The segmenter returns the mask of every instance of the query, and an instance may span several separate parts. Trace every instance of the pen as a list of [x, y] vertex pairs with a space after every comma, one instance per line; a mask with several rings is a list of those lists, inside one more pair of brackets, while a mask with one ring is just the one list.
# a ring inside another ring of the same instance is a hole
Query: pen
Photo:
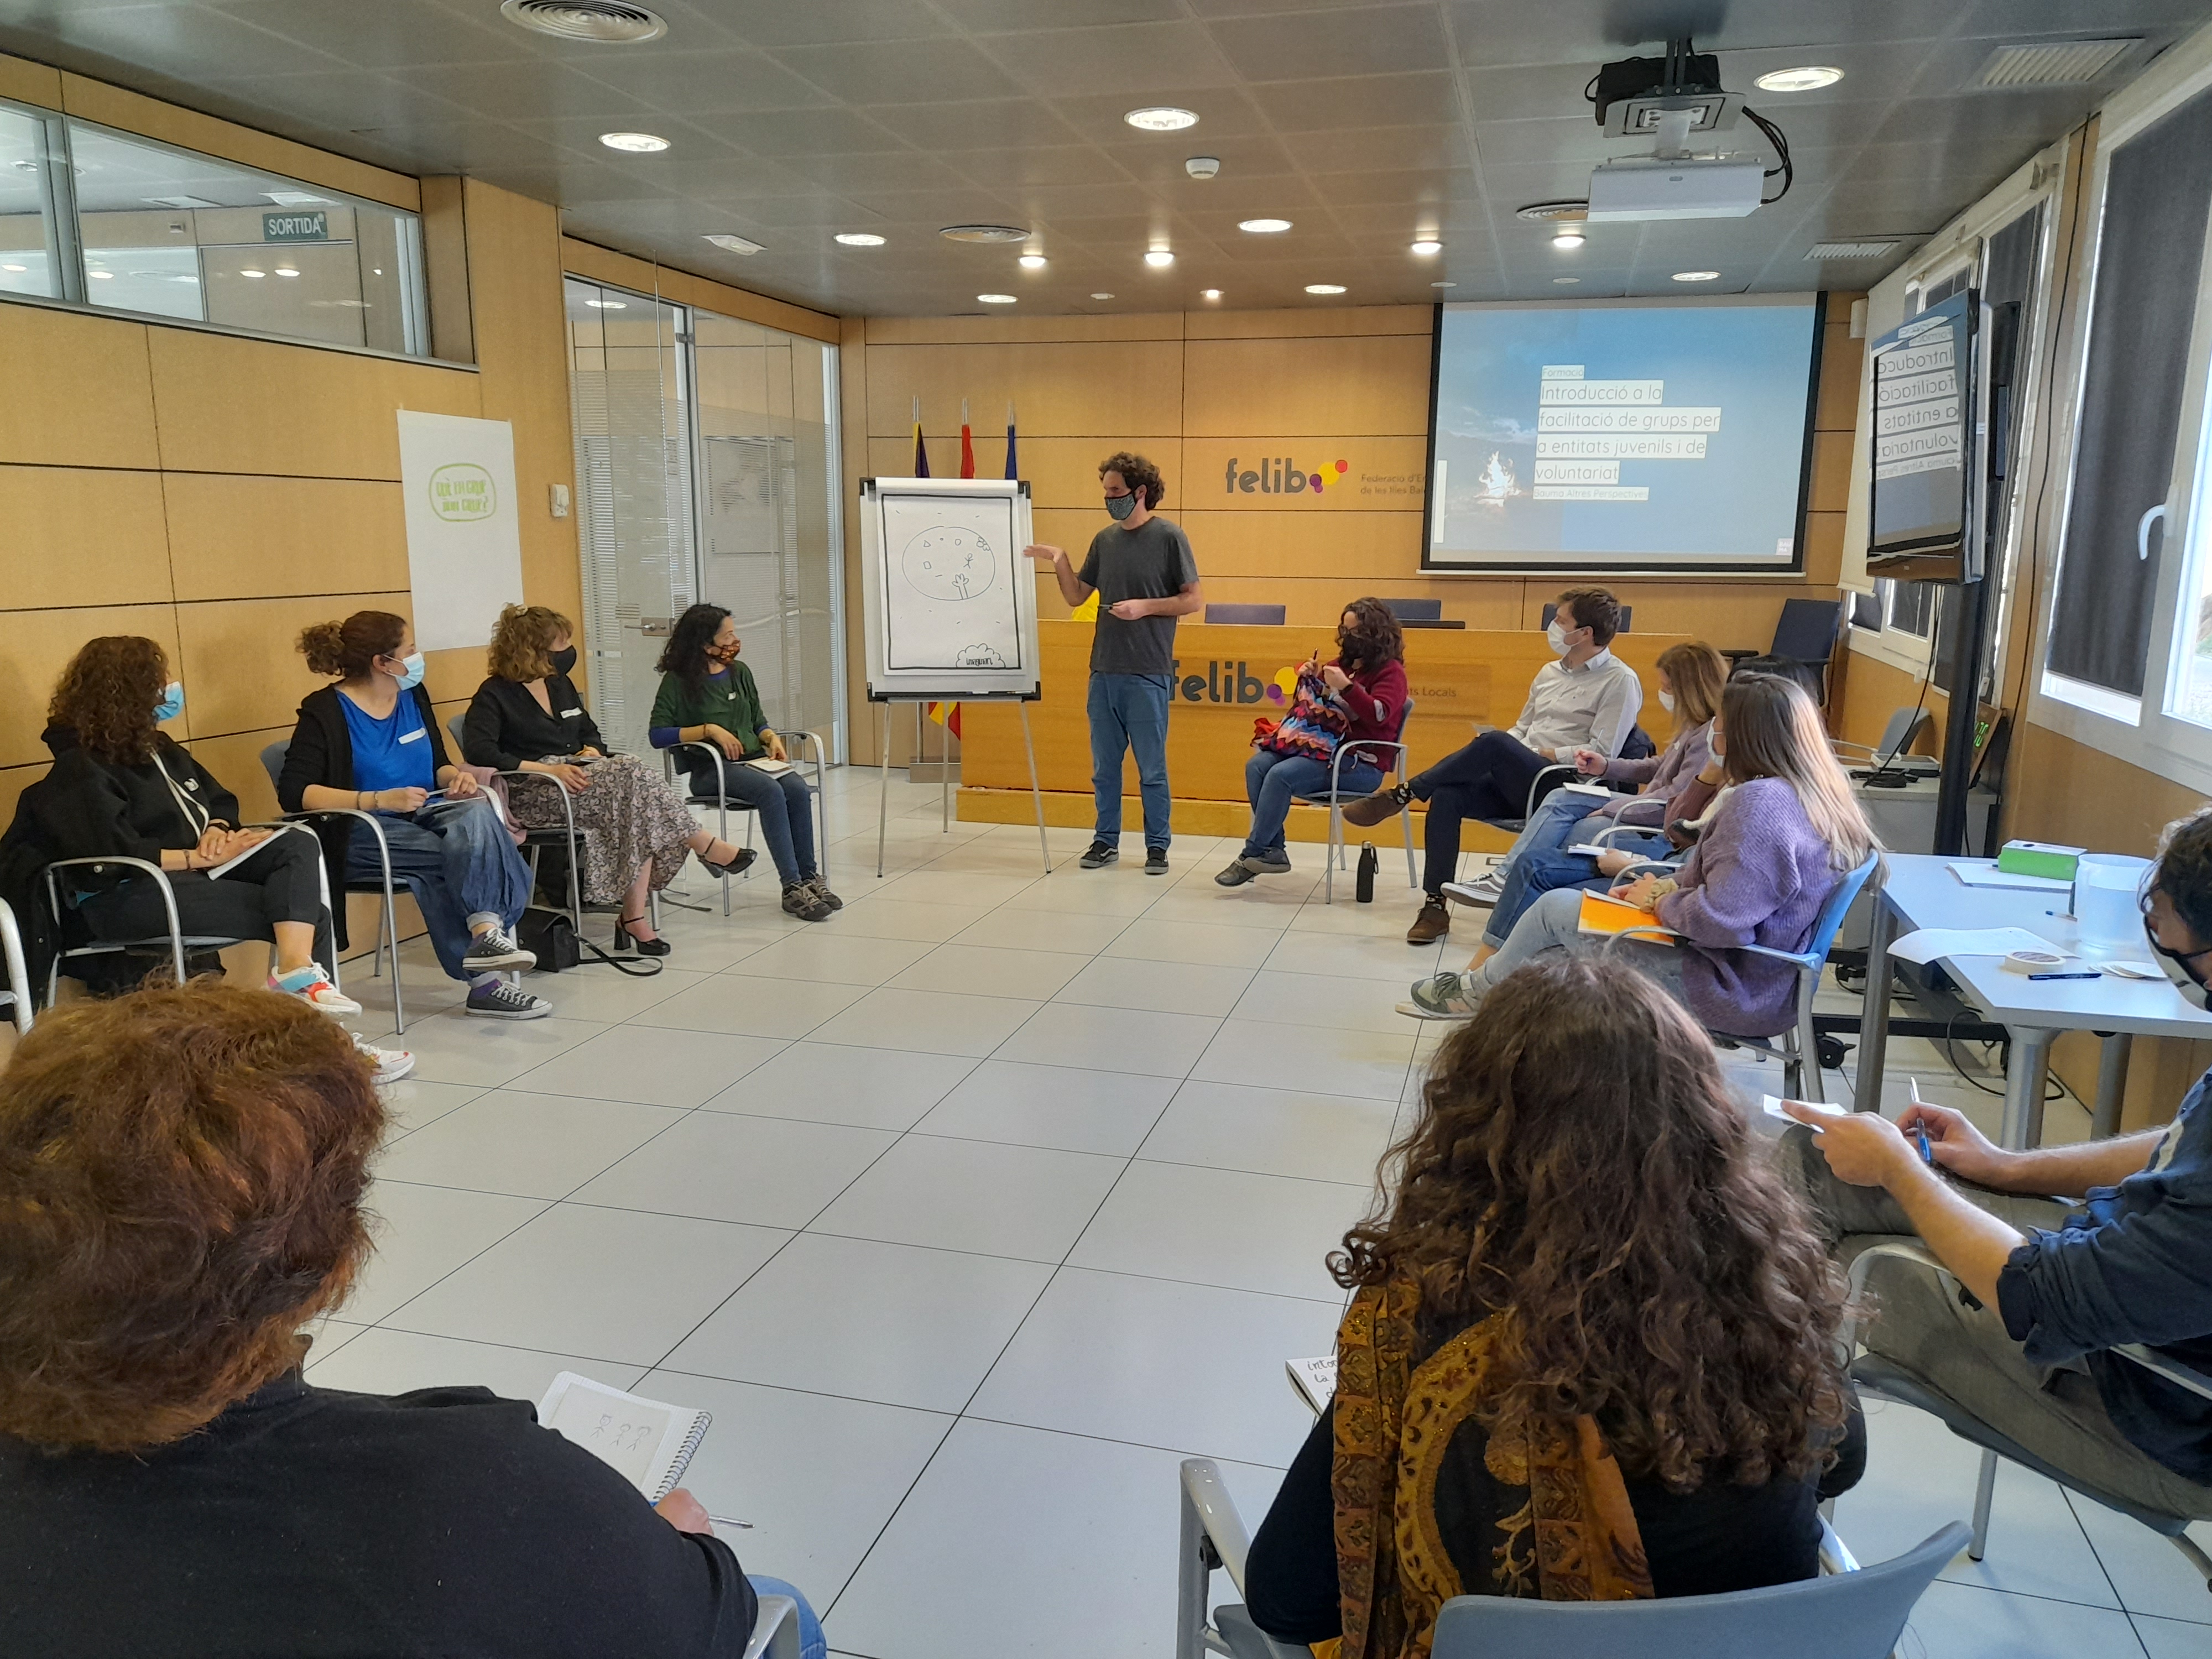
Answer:
[[[1924, 1125], [1916, 1121], [1915, 1131], [1919, 1152], [1923, 1162], [1932, 1167], [1934, 1161]], [[1918, 1094], [1917, 1077], [1909, 1078], [1912, 1103], [1916, 1106], [1923, 1104]]]
[[2069, 980], [2091, 980], [2102, 976], [2097, 970], [2086, 971], [2057, 971], [2029, 974], [2027, 977], [2033, 982]]
[[729, 1517], [710, 1515], [708, 1517], [714, 1525], [729, 1527], [743, 1529], [753, 1529], [752, 1523]]

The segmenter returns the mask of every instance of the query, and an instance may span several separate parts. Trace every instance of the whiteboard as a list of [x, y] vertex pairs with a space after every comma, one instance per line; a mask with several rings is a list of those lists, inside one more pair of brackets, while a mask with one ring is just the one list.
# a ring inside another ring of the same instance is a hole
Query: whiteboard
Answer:
[[462, 647], [483, 648], [502, 606], [524, 599], [519, 526], [520, 507], [515, 483], [513, 428], [510, 422], [400, 410], [396, 414], [416, 647], [425, 652]]
[[1022, 550], [1032, 538], [1029, 486], [1023, 481], [871, 478], [861, 483], [864, 612], [869, 692], [872, 698], [1036, 696], [1040, 690], [1035, 579]]

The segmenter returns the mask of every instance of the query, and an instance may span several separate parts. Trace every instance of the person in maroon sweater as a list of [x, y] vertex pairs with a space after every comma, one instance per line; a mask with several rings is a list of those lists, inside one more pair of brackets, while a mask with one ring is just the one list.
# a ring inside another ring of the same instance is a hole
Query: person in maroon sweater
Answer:
[[[1304, 672], [1317, 673], [1349, 716], [1337, 787], [1346, 799], [1369, 795], [1382, 786], [1389, 751], [1363, 746], [1363, 743], [1395, 741], [1407, 701], [1402, 629], [1383, 602], [1364, 597], [1347, 605], [1340, 619], [1337, 660], [1328, 665], [1308, 662]], [[1293, 798], [1327, 797], [1331, 769], [1324, 760], [1256, 750], [1246, 765], [1246, 784], [1254, 817], [1242, 852], [1214, 879], [1222, 886], [1237, 886], [1261, 874], [1288, 872], [1292, 868], [1285, 843], [1285, 825]]]

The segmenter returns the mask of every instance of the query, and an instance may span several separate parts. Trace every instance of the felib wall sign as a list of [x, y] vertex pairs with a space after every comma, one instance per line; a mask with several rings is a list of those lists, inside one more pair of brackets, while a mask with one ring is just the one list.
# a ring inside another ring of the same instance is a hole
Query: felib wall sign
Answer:
[[397, 415], [404, 511], [416, 639], [422, 651], [484, 647], [501, 606], [523, 600], [512, 425], [506, 422], [403, 410]]

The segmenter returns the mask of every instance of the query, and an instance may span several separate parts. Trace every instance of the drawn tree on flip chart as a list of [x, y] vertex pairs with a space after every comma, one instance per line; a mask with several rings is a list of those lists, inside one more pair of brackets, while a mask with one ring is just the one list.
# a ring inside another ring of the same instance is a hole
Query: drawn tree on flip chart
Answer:
[[1021, 646], [1016, 599], [1013, 503], [1005, 497], [896, 496], [883, 502], [883, 560], [886, 568], [886, 665], [898, 670], [1000, 668], [1021, 665]]

